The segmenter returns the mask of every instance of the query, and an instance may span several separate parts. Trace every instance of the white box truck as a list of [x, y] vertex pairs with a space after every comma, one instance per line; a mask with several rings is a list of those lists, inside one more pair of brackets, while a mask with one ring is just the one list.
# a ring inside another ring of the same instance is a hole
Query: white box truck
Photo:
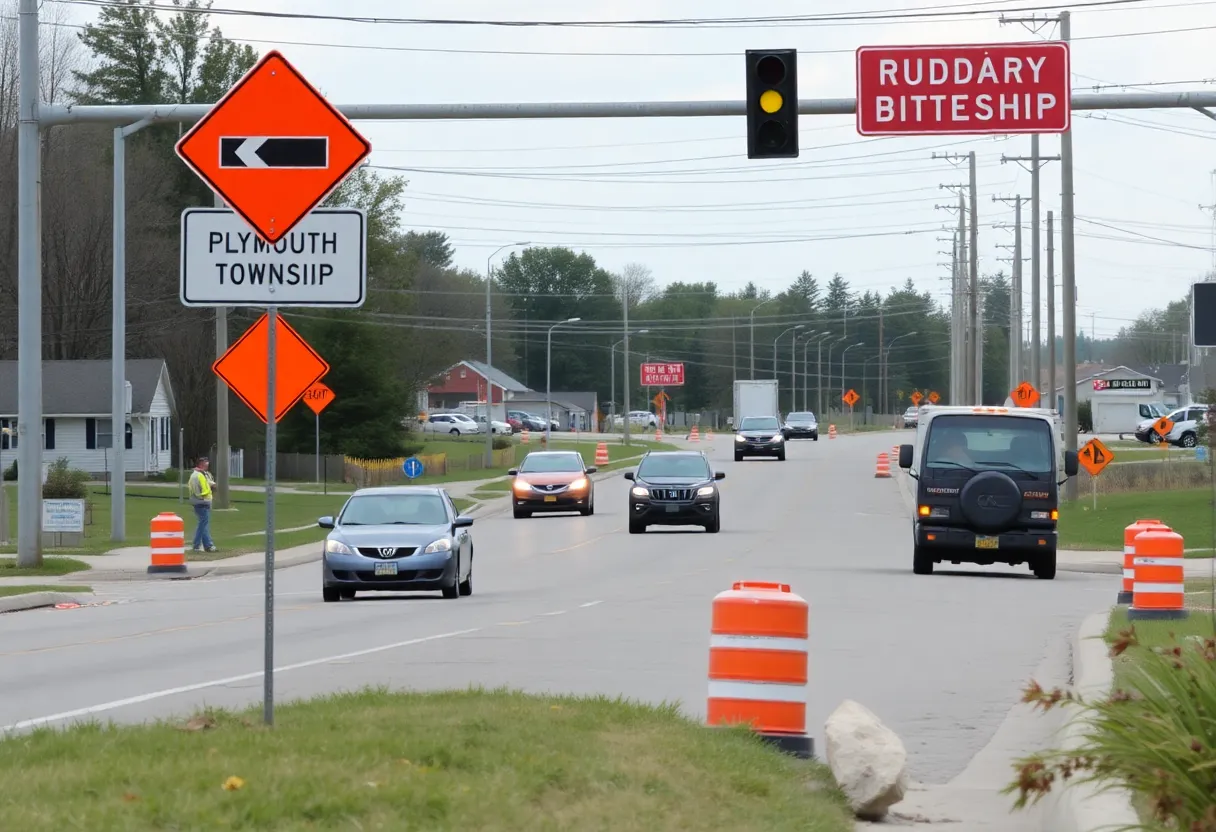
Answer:
[[775, 378], [768, 380], [738, 380], [734, 382], [733, 425], [737, 426], [743, 417], [754, 416], [769, 416], [781, 419], [778, 404], [778, 382]]

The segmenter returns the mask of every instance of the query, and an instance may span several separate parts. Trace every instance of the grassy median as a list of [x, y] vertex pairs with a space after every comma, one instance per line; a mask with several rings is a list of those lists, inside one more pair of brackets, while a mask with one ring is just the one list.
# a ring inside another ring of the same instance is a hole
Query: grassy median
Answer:
[[43, 592], [55, 592], [69, 594], [83, 594], [93, 592], [90, 586], [41, 585], [6, 585], [0, 587], [0, 598]]
[[1080, 550], [1122, 550], [1124, 528], [1142, 518], [1159, 519], [1184, 537], [1185, 549], [1203, 549], [1187, 556], [1211, 556], [1213, 544], [1213, 494], [1210, 487], [1171, 491], [1152, 491], [1099, 495], [1095, 512], [1091, 495], [1084, 494], [1076, 500], [1062, 504], [1058, 526], [1061, 548]]
[[484, 832], [567, 829], [654, 832], [669, 830], [782, 832], [845, 832], [855, 825], [824, 767], [778, 754], [740, 730], [709, 730], [678, 715], [675, 710], [597, 698], [536, 697], [496, 690], [409, 694], [369, 690], [280, 707], [272, 730], [260, 726], [260, 713], [207, 712], [179, 724], [132, 727], [83, 726], [60, 732], [48, 730], [0, 741], [0, 779], [5, 785], [3, 827], [14, 829], [120, 829], [126, 832], [172, 829], [315, 830], [480, 830]]

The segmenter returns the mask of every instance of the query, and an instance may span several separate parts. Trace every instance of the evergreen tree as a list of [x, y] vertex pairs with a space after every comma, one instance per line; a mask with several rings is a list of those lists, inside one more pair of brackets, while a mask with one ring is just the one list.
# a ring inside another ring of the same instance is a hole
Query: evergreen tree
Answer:
[[86, 72], [76, 71], [74, 75], [83, 88], [75, 96], [85, 104], [161, 104], [168, 77], [163, 67], [160, 42], [156, 33], [158, 23], [155, 11], [140, 0], [118, 0], [114, 4], [101, 6], [97, 23], [85, 25], [79, 37], [97, 60], [97, 67]]

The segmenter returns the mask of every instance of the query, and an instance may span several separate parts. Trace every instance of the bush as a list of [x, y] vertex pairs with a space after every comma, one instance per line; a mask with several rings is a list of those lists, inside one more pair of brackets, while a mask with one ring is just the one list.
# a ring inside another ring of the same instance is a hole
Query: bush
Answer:
[[175, 483], [179, 481], [179, 470], [175, 467], [168, 467], [159, 474], [160, 479], [165, 482], [171, 482]]
[[1113, 690], [1106, 698], [1092, 703], [1058, 689], [1048, 692], [1032, 682], [1022, 700], [1046, 711], [1061, 703], [1076, 705], [1088, 714], [1091, 727], [1081, 746], [1073, 751], [1053, 751], [1016, 761], [1017, 778], [1003, 793], [1018, 792], [1017, 808], [1032, 804], [1064, 780], [1123, 786], [1141, 799], [1160, 827], [1189, 832], [1216, 832], [1216, 704], [1216, 639], [1208, 638], [1152, 649], [1138, 645], [1134, 627], [1120, 633], [1110, 649], [1114, 657], [1132, 649], [1137, 660], [1132, 677], [1134, 691]]
[[497, 436], [493, 438], [492, 447], [495, 450], [504, 450], [512, 447], [514, 444], [513, 440], [509, 437], [505, 436]]
[[406, 434], [402, 442], [402, 454], [407, 457], [414, 456], [422, 452], [425, 446], [423, 439], [415, 433], [411, 432]]
[[69, 460], [65, 457], [61, 457], [49, 466], [47, 480], [43, 487], [43, 497], [47, 499], [86, 499], [88, 495], [87, 484], [89, 477], [88, 473], [82, 470], [69, 468]]
[[18, 477], [18, 466], [17, 461], [15, 458], [6, 470], [4, 470], [2, 476], [5, 481], [16, 481]]
[[1089, 401], [1083, 401], [1077, 403], [1077, 417], [1079, 430], [1084, 433], [1093, 433], [1092, 403]]

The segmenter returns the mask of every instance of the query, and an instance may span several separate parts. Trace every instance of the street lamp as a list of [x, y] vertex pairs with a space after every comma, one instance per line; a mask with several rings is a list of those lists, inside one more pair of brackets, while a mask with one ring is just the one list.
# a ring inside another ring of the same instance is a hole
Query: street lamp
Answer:
[[[787, 333], [793, 332], [794, 334], [791, 343], [791, 349], [793, 353], [798, 331], [804, 329], [805, 325], [800, 324], [788, 328], [784, 330], [774, 339], [773, 346], [773, 377], [775, 381], [778, 377], [777, 370], [777, 345], [781, 338]], [[778, 392], [778, 404], [780, 401], [780, 396]]]
[[[611, 350], [611, 372], [610, 405], [611, 410], [610, 419], [610, 423], [614, 422], [615, 410], [615, 352], [616, 348], [627, 340], [625, 337], [613, 343]], [[647, 334], [649, 329], [641, 329], [630, 334], [634, 336]], [[627, 420], [628, 414], [626, 413], [624, 418]]]
[[[818, 331], [813, 330], [802, 335], [804, 342], [803, 383], [803, 394], [802, 398], [803, 410], [807, 410], [808, 398], [809, 376], [809, 361], [808, 354], [810, 345], [817, 340], [811, 336], [822, 337]], [[796, 399], [796, 386], [795, 388], [795, 401]]]
[[[881, 350], [880, 353], [868, 358], [863, 361], [862, 395], [863, 413], [863, 424], [867, 424], [865, 406], [868, 377], [868, 364], [872, 361], [879, 359], [881, 356]], [[881, 394], [881, 375], [879, 379], [880, 385], [880, 396]]]
[[[823, 340], [833, 335], [829, 330], [819, 334], [808, 343], [817, 343], [817, 412], [822, 412], [822, 346]], [[809, 385], [809, 366], [807, 366], [807, 377]], [[804, 407], [807, 405], [804, 400]]]
[[847, 347], [842, 351], [841, 362], [841, 368], [842, 372], [841, 377], [841, 385], [840, 394], [842, 403], [845, 392], [845, 370], [847, 354], [850, 350], [864, 345], [864, 342], [858, 342]]
[[557, 323], [548, 328], [547, 337], [547, 359], [546, 382], [546, 402], [547, 416], [545, 442], [548, 448], [551, 436], [552, 415], [551, 402], [551, 344], [553, 331], [563, 325], [581, 321], [581, 317], [573, 317]]
[[486, 378], [487, 382], [485, 460], [487, 470], [493, 467], [492, 381], [489, 374], [492, 368], [492, 303], [491, 299], [492, 273], [491, 261], [497, 254], [506, 249], [516, 246], [525, 246], [531, 244], [527, 242], [517, 242], [503, 245], [490, 254], [487, 260], [485, 304], [486, 336], [486, 363], [487, 367]]
[[758, 303], [751, 311], [749, 315], [749, 339], [750, 369], [749, 378], [755, 380], [754, 331], [754, 316], [756, 311], [762, 306], [777, 300], [776, 296]]
[[917, 330], [892, 338], [882, 353], [887, 357], [880, 365], [880, 393], [881, 399], [880, 407], [884, 414], [889, 403], [889, 397], [887, 388], [889, 387], [889, 352], [894, 343], [903, 338], [910, 337], [918, 334]]
[[[842, 336], [829, 344], [828, 363], [827, 385], [830, 389], [832, 382], [832, 353], [835, 346], [848, 338], [847, 334]], [[819, 406], [822, 413], [823, 410], [822, 388], [821, 386]], [[843, 377], [843, 369], [842, 371], [842, 379]]]

